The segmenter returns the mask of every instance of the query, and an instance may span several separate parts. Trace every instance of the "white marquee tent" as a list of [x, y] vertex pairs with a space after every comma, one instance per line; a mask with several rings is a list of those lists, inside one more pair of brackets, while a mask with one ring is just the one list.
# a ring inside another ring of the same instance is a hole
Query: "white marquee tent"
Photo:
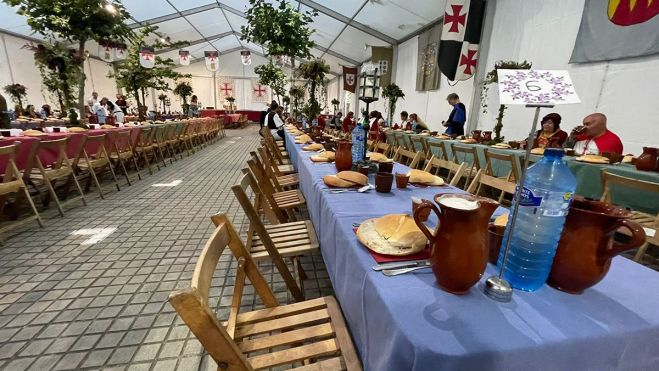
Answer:
[[[480, 107], [480, 81], [497, 60], [530, 60], [536, 69], [567, 69], [570, 73], [583, 103], [554, 109], [563, 116], [563, 128], [568, 131], [590, 112], [604, 112], [609, 118], [609, 127], [620, 135], [625, 145], [625, 152], [639, 153], [643, 145], [656, 145], [659, 134], [659, 86], [659, 55], [605, 62], [568, 64], [580, 22], [585, 0], [556, 0], [534, 1], [506, 0], [488, 1], [477, 77], [454, 85], [442, 77], [439, 90], [428, 92], [415, 92], [418, 44], [418, 33], [441, 21], [445, 0], [291, 0], [292, 4], [304, 9], [316, 9], [319, 13], [313, 22], [315, 47], [311, 54], [323, 58], [331, 67], [332, 77], [327, 98], [345, 100], [340, 76], [343, 66], [357, 66], [369, 60], [372, 46], [391, 46], [394, 50], [393, 79], [407, 95], [398, 105], [398, 111], [417, 112], [434, 130], [439, 130], [441, 121], [447, 117], [450, 110], [444, 99], [451, 92], [457, 92], [469, 109], [469, 128], [491, 129], [494, 124], [494, 109], [484, 114]], [[248, 99], [254, 67], [265, 62], [266, 51], [259, 45], [240, 41], [240, 27], [246, 24], [244, 12], [249, 4], [247, 0], [210, 1], [206, 0], [123, 0], [124, 4], [132, 16], [131, 27], [138, 28], [147, 23], [158, 25], [160, 32], [175, 41], [188, 40], [193, 63], [178, 70], [191, 74], [194, 91], [206, 105], [213, 105], [213, 81], [203, 62], [204, 51], [215, 50], [220, 53], [219, 75], [234, 78], [238, 107], [248, 109], [262, 109], [262, 103], [253, 103]], [[40, 78], [29, 50], [20, 49], [26, 42], [38, 41], [40, 35], [32, 34], [23, 17], [15, 14], [15, 10], [1, 3], [0, 8], [0, 87], [18, 81], [29, 88], [28, 101], [38, 104], [49, 99], [41, 91]], [[86, 66], [87, 82], [86, 93], [96, 90], [102, 95], [112, 96], [116, 91], [115, 83], [107, 77], [108, 64], [98, 59], [91, 59]], [[512, 107], [506, 113], [503, 133], [507, 138], [518, 139], [526, 135], [533, 114], [524, 108]], [[251, 50], [253, 62], [251, 66], [243, 66], [240, 61], [240, 50]], [[497, 95], [491, 92], [487, 102], [490, 107], [497, 106]], [[176, 59], [178, 51], [172, 50], [162, 54]], [[381, 100], [370, 107], [385, 111]], [[98, 47], [90, 43], [88, 50], [94, 55]], [[355, 110], [356, 101], [351, 101], [350, 109]]]

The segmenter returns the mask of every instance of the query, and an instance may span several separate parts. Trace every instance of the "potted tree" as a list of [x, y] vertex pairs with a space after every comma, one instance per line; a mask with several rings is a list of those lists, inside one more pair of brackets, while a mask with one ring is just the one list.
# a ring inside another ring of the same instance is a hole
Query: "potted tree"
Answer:
[[397, 100], [400, 98], [404, 99], [405, 95], [402, 91], [399, 86], [394, 83], [392, 83], [382, 88], [382, 96], [385, 100], [387, 105], [388, 115], [388, 124], [392, 125], [394, 115], [396, 107]]
[[297, 119], [301, 111], [300, 106], [304, 97], [304, 91], [303, 87], [294, 85], [289, 91], [290, 99], [292, 102], [292, 112], [293, 117]]
[[312, 120], [321, 112], [322, 108], [317, 98], [322, 93], [316, 90], [319, 88], [322, 90], [325, 79], [325, 75], [329, 73], [330, 69], [329, 65], [326, 64], [323, 59], [317, 58], [302, 63], [296, 72], [297, 77], [301, 78], [306, 80], [305, 85], [309, 93], [309, 100], [306, 104], [305, 109], [308, 120]]
[[[495, 63], [495, 68], [486, 74], [485, 79], [482, 83], [481, 94], [481, 106], [483, 109], [483, 113], [487, 113], [487, 96], [489, 89], [489, 85], [498, 83], [498, 78], [497, 69], [529, 69], [532, 67], [532, 63], [525, 60], [522, 62], [500, 60]], [[492, 142], [499, 143], [504, 142], [504, 137], [501, 136], [501, 131], [503, 127], [503, 118], [507, 106], [503, 104], [500, 104], [494, 129], [495, 135]]]
[[334, 98], [335, 99], [332, 99], [331, 103], [333, 107], [334, 112], [335, 116], [337, 112], [338, 111], [340, 102], [338, 99]]
[[234, 103], [235, 102], [235, 98], [231, 96], [227, 96], [225, 99], [228, 104], [227, 107], [227, 112], [229, 113], [233, 113], [236, 109], [236, 107]]
[[26, 97], [27, 88], [21, 84], [12, 84], [4, 86], [4, 90], [10, 97], [15, 104], [17, 109], [15, 109], [17, 117], [23, 115], [23, 101]]
[[283, 70], [277, 66], [270, 60], [267, 64], [261, 65], [256, 67], [254, 71], [259, 77], [259, 83], [269, 86], [275, 94], [277, 98], [277, 102], [281, 104], [280, 97], [285, 95], [286, 92], [285, 87], [286, 80], [286, 76]]
[[179, 82], [174, 89], [173, 93], [181, 98], [183, 102], [182, 107], [183, 114], [187, 116], [189, 108], [189, 104], [187, 102], [187, 98], [193, 94], [193, 89], [188, 82]]

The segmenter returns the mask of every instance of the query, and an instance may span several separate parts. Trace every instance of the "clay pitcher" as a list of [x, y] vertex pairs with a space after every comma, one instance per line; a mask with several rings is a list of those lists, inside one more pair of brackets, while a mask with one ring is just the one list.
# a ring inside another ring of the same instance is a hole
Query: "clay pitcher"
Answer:
[[[488, 223], [491, 216], [499, 204], [492, 200], [471, 195], [449, 194], [437, 194], [434, 199], [442, 211], [429, 201], [423, 201], [414, 213], [415, 222], [430, 241], [432, 250], [431, 257], [432, 269], [439, 287], [444, 290], [454, 294], [466, 294], [470, 288], [478, 282], [485, 270], [489, 254], [487, 242], [488, 234]], [[433, 234], [421, 221], [420, 216], [425, 209], [432, 209], [438, 216], [438, 223]]]
[[481, 137], [481, 130], [473, 130], [472, 133], [472, 138], [478, 142], [481, 142], [482, 138]]
[[352, 155], [351, 150], [352, 144], [348, 141], [342, 140], [338, 142], [335, 153], [335, 164], [337, 171], [341, 171], [350, 170], [352, 166]]
[[[625, 251], [638, 247], [644, 243], [646, 237], [643, 228], [638, 224], [628, 219], [632, 215], [627, 209], [597, 201], [591, 201], [576, 197], [573, 201], [568, 214], [547, 283], [554, 288], [573, 294], [578, 294], [602, 280], [608, 271], [613, 257]], [[630, 232], [630, 240], [626, 243], [618, 243], [613, 240], [614, 232], [622, 227]]]
[[647, 171], [651, 171], [655, 169], [657, 162], [657, 155], [658, 157], [657, 149], [652, 147], [643, 147], [643, 152], [636, 161], [635, 165], [638, 170]]

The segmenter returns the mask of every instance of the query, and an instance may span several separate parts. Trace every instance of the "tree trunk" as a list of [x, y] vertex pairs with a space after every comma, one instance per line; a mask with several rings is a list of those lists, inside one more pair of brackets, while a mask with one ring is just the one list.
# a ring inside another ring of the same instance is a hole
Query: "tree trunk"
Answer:
[[134, 90], [134, 93], [133, 93], [136, 100], [138, 111], [138, 120], [140, 121], [144, 121], [144, 117], [143, 112], [141, 106], [139, 92], [138, 90]]
[[85, 46], [86, 40], [82, 39], [79, 42], [79, 47], [78, 52], [81, 60], [80, 65], [79, 85], [78, 100], [78, 107], [79, 111], [78, 124], [77, 126], [85, 127], [86, 129], [87, 125], [83, 122], [86, 119], [85, 114], [85, 104], [86, 106], [85, 97], [85, 81], [86, 77], [84, 71], [84, 65], [85, 57], [84, 59], [85, 50]]
[[503, 142], [503, 137], [501, 137], [501, 130], [503, 126], [503, 122], [502, 121], [504, 116], [504, 112], [507, 108], [505, 105], [501, 104], [498, 111], [498, 115], [496, 120], [496, 124], [494, 128], [495, 134], [494, 142], [499, 143]]

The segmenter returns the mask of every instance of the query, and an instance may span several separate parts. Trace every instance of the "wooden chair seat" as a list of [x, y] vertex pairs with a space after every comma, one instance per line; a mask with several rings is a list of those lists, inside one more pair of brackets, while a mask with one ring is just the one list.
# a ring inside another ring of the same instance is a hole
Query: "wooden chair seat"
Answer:
[[27, 200], [34, 215], [22, 221], [18, 221], [6, 226], [0, 228], [0, 238], [2, 232], [31, 220], [36, 219], [40, 227], [44, 225], [40, 216], [24, 182], [23, 177], [16, 165], [15, 160], [20, 143], [13, 143], [13, 144], [0, 147], [0, 159], [5, 162], [5, 170], [4, 174], [0, 175], [0, 215], [4, 213], [7, 199], [12, 194], [16, 192], [14, 208], [19, 209], [16, 204], [20, 204], [23, 199]]
[[[318, 249], [319, 246], [313, 225], [310, 221], [301, 221], [265, 226], [267, 232], [279, 253], [283, 257], [288, 257], [297, 256], [310, 253]], [[266, 260], [271, 259], [264, 242], [260, 238], [256, 230], [251, 240], [250, 251], [251, 256], [257, 261]]]
[[295, 207], [298, 207], [306, 203], [305, 199], [301, 191], [297, 190], [286, 191], [273, 193], [273, 197], [278, 206], [283, 209]]
[[291, 174], [289, 175], [282, 176], [280, 177], [276, 177], [278, 182], [282, 187], [287, 188], [295, 187], [295, 186], [299, 185], [299, 179], [297, 175], [295, 174]]
[[289, 175], [295, 173], [295, 169], [294, 169], [293, 165], [288, 164], [286, 165], [278, 165], [277, 167], [279, 171], [280, 172], [285, 175]]

